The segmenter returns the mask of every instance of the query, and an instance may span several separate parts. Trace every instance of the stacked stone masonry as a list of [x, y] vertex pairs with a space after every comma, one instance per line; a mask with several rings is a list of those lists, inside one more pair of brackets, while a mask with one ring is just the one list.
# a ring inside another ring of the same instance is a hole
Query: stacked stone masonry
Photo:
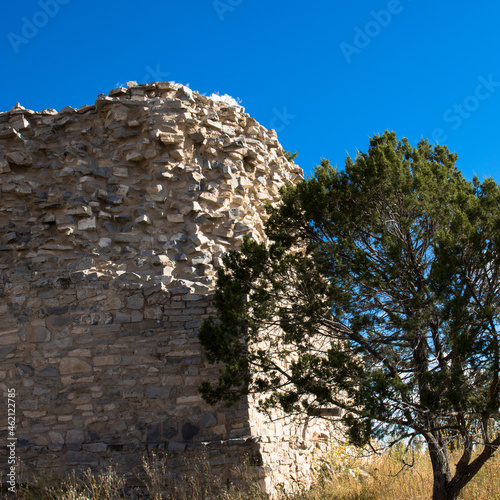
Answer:
[[[327, 428], [310, 422], [307, 428], [290, 420], [270, 421], [258, 413], [250, 400], [232, 408], [207, 406], [197, 391], [201, 382], [216, 377], [219, 369], [206, 363], [196, 335], [201, 321], [215, 313], [212, 304], [215, 274], [227, 249], [237, 248], [246, 234], [262, 242], [266, 203], [279, 201], [279, 186], [302, 178], [300, 169], [286, 159], [274, 131], [263, 128], [240, 107], [203, 96], [181, 85], [160, 82], [115, 89], [97, 98], [95, 105], [34, 112], [17, 105], [0, 116], [0, 386], [4, 396], [0, 404], [0, 436], [7, 437], [6, 390], [14, 387], [17, 394], [17, 452], [25, 467], [50, 470], [100, 468], [112, 461], [123, 472], [131, 472], [141, 466], [143, 455], [164, 452], [170, 469], [179, 472], [187, 467], [185, 458], [204, 450], [214, 468], [225, 474], [246, 455], [261, 467], [267, 486], [303, 479], [309, 473], [311, 453], [327, 436]], [[2, 445], [0, 459], [5, 478], [7, 449]]]

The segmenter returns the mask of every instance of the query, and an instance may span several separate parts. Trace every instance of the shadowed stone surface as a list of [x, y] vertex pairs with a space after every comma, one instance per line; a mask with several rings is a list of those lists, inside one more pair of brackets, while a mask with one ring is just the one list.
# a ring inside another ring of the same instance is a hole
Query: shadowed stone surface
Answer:
[[[16, 389], [18, 456], [27, 465], [60, 471], [89, 466], [102, 467], [114, 460], [119, 471], [135, 475], [145, 454], [169, 451], [166, 465], [172, 470], [184, 467], [187, 460], [204, 450], [215, 472], [226, 475], [245, 456], [260, 456], [267, 485], [297, 481], [308, 475], [311, 453], [328, 432], [310, 421], [306, 428], [289, 420], [270, 421], [256, 411], [251, 400], [232, 408], [207, 406], [198, 393], [200, 383], [218, 377], [218, 368], [207, 364], [196, 336], [201, 321], [216, 313], [212, 305], [215, 275], [225, 252], [240, 245], [245, 234], [264, 242], [265, 203], [278, 203], [280, 185], [302, 179], [301, 169], [286, 159], [274, 131], [263, 128], [240, 107], [205, 97], [178, 84], [160, 82], [114, 90], [97, 98], [95, 104], [76, 109], [32, 111], [17, 105], [0, 117], [0, 386]], [[0, 449], [0, 467], [5, 478], [7, 448]], [[0, 422], [7, 422], [7, 406], [0, 405]]]

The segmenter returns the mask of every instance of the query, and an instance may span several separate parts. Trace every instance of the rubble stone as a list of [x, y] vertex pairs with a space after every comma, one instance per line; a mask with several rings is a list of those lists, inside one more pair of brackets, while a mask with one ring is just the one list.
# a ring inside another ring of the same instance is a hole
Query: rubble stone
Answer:
[[[174, 472], [202, 449], [208, 450], [219, 473], [230, 476], [232, 467], [246, 456], [261, 456], [266, 486], [305, 479], [311, 469], [311, 449], [324, 446], [329, 427], [318, 422], [269, 421], [250, 398], [237, 408], [207, 405], [200, 397], [197, 386], [218, 376], [218, 367], [207, 363], [196, 336], [201, 321], [215, 313], [212, 305], [216, 272], [224, 252], [240, 246], [244, 233], [263, 239], [264, 201], [277, 204], [282, 182], [295, 182], [303, 177], [300, 168], [286, 159], [273, 131], [266, 130], [239, 107], [208, 98], [183, 86], [165, 81], [142, 85], [130, 82], [80, 109], [29, 111], [19, 105], [0, 115], [0, 352], [2, 385], [14, 389], [20, 405], [16, 431], [27, 443], [17, 450], [21, 461], [55, 471], [96, 465], [116, 456], [126, 472], [132, 462], [140, 465], [144, 454], [158, 446], [170, 451], [166, 465]], [[0, 475], [7, 463], [5, 448], [0, 450]], [[0, 421], [7, 422], [7, 405], [0, 405]]]

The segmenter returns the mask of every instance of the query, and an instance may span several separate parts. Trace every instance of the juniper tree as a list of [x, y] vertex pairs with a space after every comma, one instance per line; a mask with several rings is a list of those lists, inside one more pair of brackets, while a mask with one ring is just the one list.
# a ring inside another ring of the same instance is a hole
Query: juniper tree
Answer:
[[[268, 245], [246, 239], [240, 251], [227, 253], [218, 276], [215, 300], [219, 316], [203, 323], [199, 336], [210, 362], [222, 362], [224, 367], [217, 384], [204, 383], [200, 390], [207, 401], [235, 401], [244, 394], [259, 393], [263, 408], [280, 407], [287, 412], [313, 412], [317, 408], [335, 405], [343, 410], [343, 422], [352, 443], [362, 446], [373, 440], [425, 438], [434, 474], [433, 499], [454, 499], [500, 446], [498, 427], [500, 401], [498, 320], [500, 309], [500, 188], [492, 179], [467, 181], [456, 168], [457, 156], [444, 147], [423, 141], [413, 148], [406, 138], [399, 142], [392, 131], [371, 138], [368, 152], [347, 159], [341, 171], [324, 159], [311, 178], [283, 189], [280, 207], [272, 208], [266, 226]], [[462, 453], [452, 475], [448, 442], [460, 438]]]

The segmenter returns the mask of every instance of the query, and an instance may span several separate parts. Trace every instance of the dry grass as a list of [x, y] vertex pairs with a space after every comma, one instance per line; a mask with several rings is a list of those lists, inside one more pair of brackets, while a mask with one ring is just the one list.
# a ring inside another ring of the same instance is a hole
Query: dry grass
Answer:
[[267, 500], [268, 496], [262, 493], [258, 479], [252, 467], [242, 466], [234, 471], [239, 480], [237, 485], [224, 483], [219, 476], [214, 474], [206, 457], [202, 457], [190, 466], [191, 472], [182, 477], [175, 477], [166, 469], [165, 461], [153, 455], [150, 459], [143, 461], [143, 472], [140, 477], [145, 486], [138, 488], [127, 488], [125, 479], [111, 466], [96, 475], [89, 469], [79, 476], [74, 473], [64, 478], [40, 473], [23, 477], [21, 466], [20, 484], [16, 486], [15, 494], [8, 493], [6, 486], [0, 490], [0, 500], [121, 500], [125, 499], [144, 500]]
[[[74, 474], [64, 478], [36, 476], [17, 488], [15, 497], [0, 492], [0, 500], [12, 499], [21, 500], [105, 500], [138, 499], [161, 500], [264, 500], [269, 498], [260, 491], [258, 482], [251, 467], [241, 467], [237, 472], [242, 481], [238, 486], [222, 484], [212, 472], [207, 460], [202, 459], [192, 466], [192, 473], [182, 478], [173, 479], [166, 469], [163, 461], [156, 457], [144, 462], [145, 487], [142, 491], [126, 489], [124, 480], [110, 466], [100, 474], [92, 474], [89, 470], [79, 478]], [[401, 448], [380, 456], [365, 458], [354, 450], [340, 445], [334, 445], [327, 456], [317, 461], [315, 482], [311, 488], [298, 494], [276, 493], [275, 498], [281, 500], [418, 500], [431, 498], [432, 484], [432, 473], [427, 453], [419, 452], [403, 457], [408, 466], [403, 467]], [[488, 462], [460, 496], [461, 500], [500, 500], [500, 456], [496, 456]]]
[[[380, 456], [365, 458], [346, 447], [336, 446], [332, 450], [315, 484], [310, 491], [293, 500], [429, 500], [432, 496], [433, 475], [427, 452], [417, 451], [403, 456], [402, 449], [397, 449]], [[500, 500], [500, 456], [494, 456], [462, 492], [459, 498], [463, 500]], [[459, 453], [453, 453], [454, 462], [458, 461]]]
[[6, 490], [0, 493], [0, 499], [33, 500], [111, 500], [127, 498], [123, 478], [117, 474], [113, 467], [108, 467], [98, 474], [94, 474], [88, 468], [81, 476], [77, 476], [74, 472], [68, 476], [62, 477], [51, 474], [24, 474], [21, 466], [20, 484], [16, 486], [15, 494], [7, 494]]

